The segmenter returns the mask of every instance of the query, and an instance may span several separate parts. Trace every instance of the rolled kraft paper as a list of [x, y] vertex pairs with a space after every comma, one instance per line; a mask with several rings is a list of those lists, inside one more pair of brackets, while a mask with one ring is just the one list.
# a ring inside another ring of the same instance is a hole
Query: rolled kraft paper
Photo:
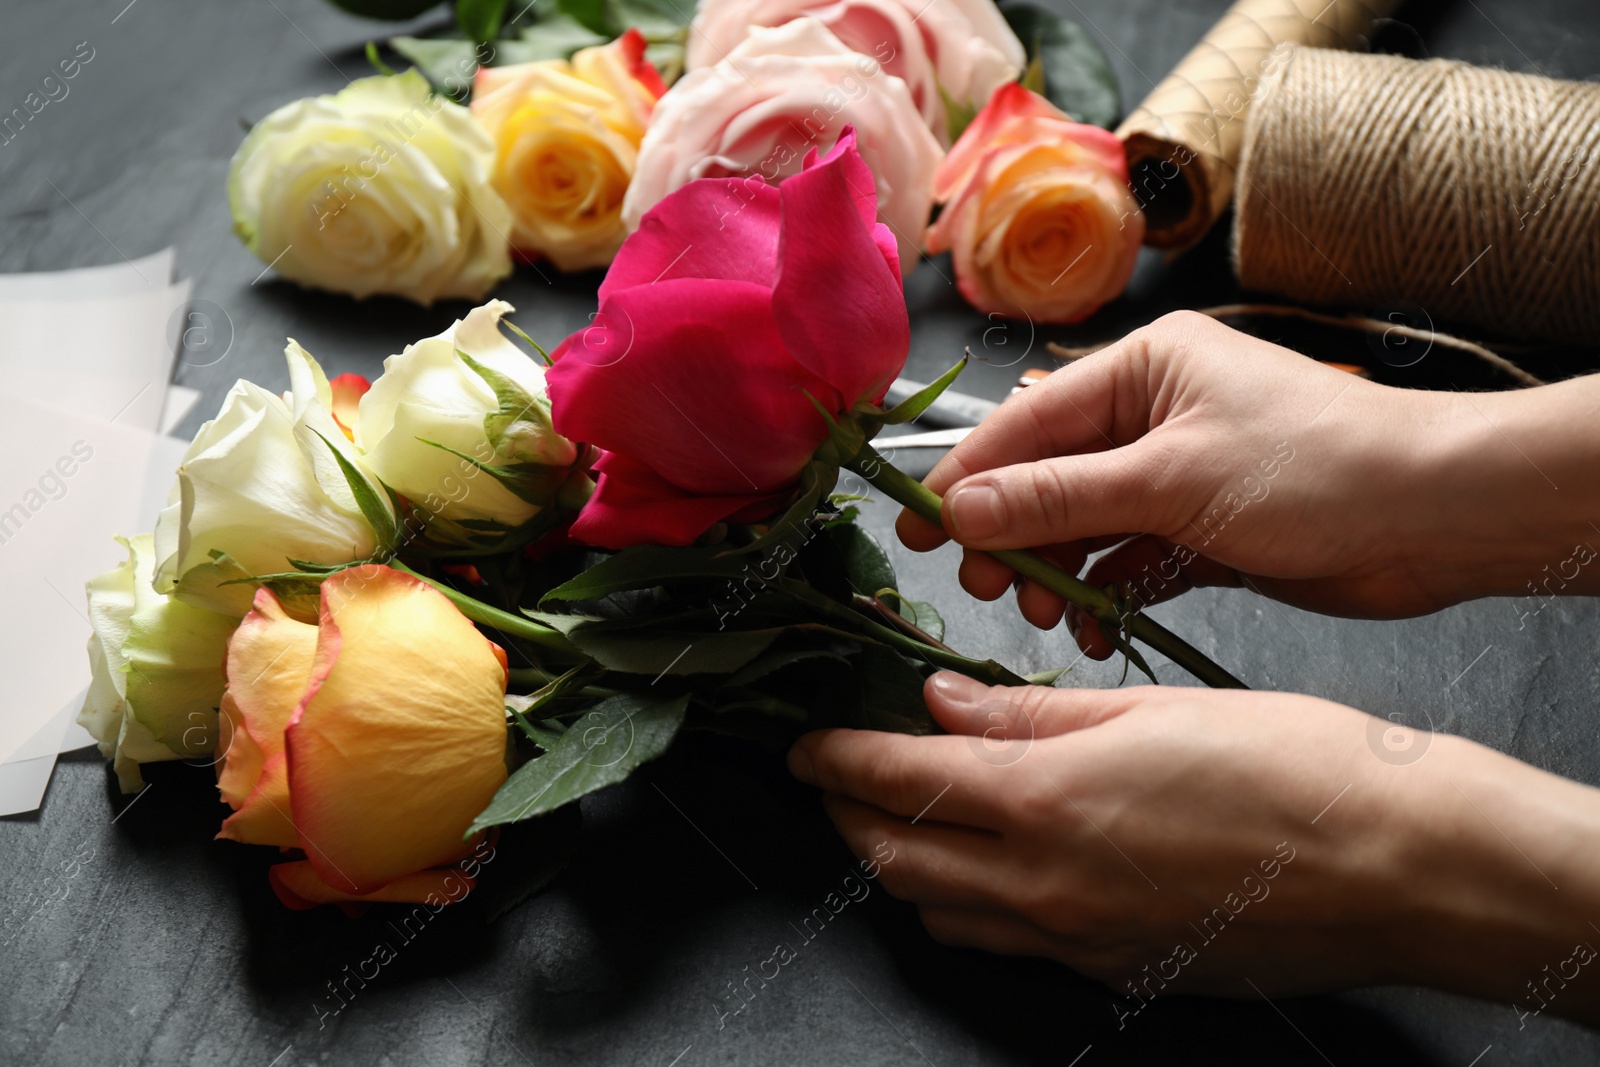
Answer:
[[1248, 120], [1233, 231], [1235, 265], [1243, 287], [1280, 294], [1299, 302], [1379, 308], [1399, 300], [1417, 305], [1431, 318], [1468, 322], [1506, 334], [1600, 344], [1600, 86], [1475, 67], [1458, 62], [1299, 49], [1267, 83]]
[[1133, 191], [1145, 212], [1147, 246], [1181, 250], [1199, 241], [1226, 209], [1233, 194], [1235, 173], [1244, 137], [1244, 121], [1251, 99], [1264, 79], [1281, 65], [1296, 44], [1345, 48], [1362, 41], [1377, 20], [1393, 12], [1400, 0], [1238, 0], [1203, 39], [1124, 121], [1116, 132], [1125, 142]]

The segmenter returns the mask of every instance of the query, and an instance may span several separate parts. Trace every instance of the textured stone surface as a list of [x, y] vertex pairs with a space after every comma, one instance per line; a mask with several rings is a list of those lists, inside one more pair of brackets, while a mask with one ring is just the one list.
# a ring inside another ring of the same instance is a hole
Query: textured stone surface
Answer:
[[[1512, 1009], [1420, 990], [1386, 989], [1276, 1003], [1161, 1000], [1119, 1033], [1107, 993], [1057, 967], [940, 948], [923, 934], [913, 911], [877, 891], [842, 913], [738, 1015], [719, 1028], [719, 1004], [825, 896], [852, 867], [811, 793], [788, 780], [778, 759], [740, 746], [693, 743], [585, 807], [586, 837], [557, 887], [487, 929], [472, 916], [442, 916], [406, 942], [379, 916], [352, 922], [331, 911], [288, 914], [266, 892], [256, 852], [208, 840], [216, 825], [202, 771], [165, 775], [113, 824], [105, 773], [97, 758], [63, 762], [40, 815], [0, 821], [0, 1064], [89, 1064], [766, 1064], [1275, 1063], [1582, 1064], [1600, 1060], [1600, 1036], [1544, 1017], [1519, 1030]], [[233, 331], [230, 354], [212, 367], [183, 366], [178, 380], [206, 391], [191, 433], [237, 376], [284, 389], [283, 338], [294, 335], [335, 372], [378, 373], [383, 355], [438, 329], [459, 306], [423, 310], [385, 300], [358, 304], [273, 281], [231, 236], [222, 180], [241, 127], [281, 103], [367, 72], [360, 46], [388, 28], [349, 18], [314, 0], [211, 4], [164, 0], [37, 3], [4, 0], [0, 55], [0, 111], [8, 111], [81, 40], [97, 50], [65, 99], [49, 105], [0, 155], [0, 270], [47, 269], [112, 262], [176, 243], [180, 267]], [[1157, 612], [1165, 622], [1256, 686], [1305, 691], [1467, 735], [1555, 772], [1600, 784], [1594, 602], [1555, 604], [1521, 628], [1506, 602], [1477, 603], [1404, 624], [1321, 619], [1236, 592], [1194, 594]], [[1219, 234], [1171, 266], [1150, 257], [1127, 300], [1086, 333], [1000, 324], [966, 310], [948, 283], [948, 261], [925, 264], [910, 281], [917, 377], [934, 376], [969, 344], [980, 357], [960, 387], [999, 399], [1022, 366], [1046, 366], [1045, 339], [1084, 344], [1173, 308], [1235, 299]], [[1413, 4], [1386, 36], [1389, 46], [1581, 78], [1591, 75], [1600, 34], [1583, 0], [1433, 0]], [[1129, 104], [1165, 72], [1223, 9], [1222, 0], [1047, 0], [1105, 42]], [[951, 550], [915, 558], [892, 547], [907, 592], [939, 602], [953, 643], [1029, 670], [1061, 664], [1067, 638], [1026, 628], [1008, 604], [976, 604], [957, 589]], [[523, 269], [503, 291], [533, 335], [552, 340], [587, 322], [596, 279]], [[1437, 351], [1396, 380], [1432, 385], [1484, 383]], [[361, 967], [383, 940], [398, 956], [339, 1007], [327, 988]], [[1118, 667], [1079, 663], [1072, 677], [1087, 685], [1115, 684]], [[872, 507], [866, 518], [890, 543], [888, 508]], [[1311, 339], [1336, 349], [1359, 338]]]

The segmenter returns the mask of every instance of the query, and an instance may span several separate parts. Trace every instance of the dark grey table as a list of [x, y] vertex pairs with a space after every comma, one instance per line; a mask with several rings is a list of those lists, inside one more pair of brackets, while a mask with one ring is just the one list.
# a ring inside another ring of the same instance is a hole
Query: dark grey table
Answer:
[[[210, 840], [218, 815], [203, 772], [166, 774], [116, 820], [102, 762], [85, 753], [60, 764], [41, 814], [0, 822], [0, 1064], [658, 1064], [1082, 1064], [1158, 1062], [1520, 1064], [1600, 1061], [1600, 1035], [1543, 1016], [1520, 1030], [1513, 1009], [1416, 989], [1381, 989], [1271, 1003], [1166, 998], [1119, 1031], [1108, 993], [1056, 966], [945, 949], [925, 937], [912, 909], [878, 892], [848, 908], [739, 1014], [718, 1026], [725, 999], [851, 867], [812, 793], [789, 781], [776, 757], [738, 746], [691, 742], [626, 785], [584, 803], [585, 837], [555, 888], [485, 927], [480, 913], [446, 914], [407, 942], [375, 916], [350, 922], [331, 909], [289, 914], [266, 892], [261, 852]], [[310, 0], [209, 4], [154, 0], [43, 3], [6, 0], [0, 15], [0, 112], [8, 112], [80, 41], [96, 50], [70, 91], [0, 150], [0, 271], [102, 264], [176, 244], [180, 269], [224, 316], [233, 345], [216, 365], [179, 367], [178, 380], [206, 393], [190, 433], [239, 376], [284, 389], [283, 338], [293, 334], [334, 372], [378, 373], [382, 356], [443, 327], [463, 306], [423, 310], [386, 299], [360, 304], [274, 282], [231, 236], [223, 180], [244, 120], [367, 72], [360, 46], [386, 31]], [[1558, 602], [1519, 627], [1507, 602], [1484, 602], [1398, 625], [1322, 619], [1237, 592], [1192, 595], [1157, 614], [1257, 687], [1304, 691], [1469, 736], [1560, 774], [1600, 784], [1594, 602]], [[969, 344], [980, 357], [961, 387], [999, 399], [1023, 367], [1050, 365], [1042, 343], [1095, 341], [1177, 306], [1204, 306], [1234, 299], [1223, 234], [1171, 265], [1149, 256], [1127, 298], [1080, 332], [990, 322], [962, 306], [939, 259], [910, 278], [914, 375], [933, 376]], [[1381, 37], [1382, 46], [1585, 79], [1600, 67], [1600, 27], [1587, 0], [1416, 1]], [[1224, 0], [1048, 0], [1087, 25], [1108, 49], [1130, 103], [1147, 90], [1221, 12]], [[954, 643], [1029, 671], [1065, 662], [1066, 637], [1028, 629], [1007, 605], [978, 605], [959, 592], [950, 551], [923, 558], [896, 551], [904, 589], [940, 602]], [[554, 340], [587, 321], [597, 279], [522, 270], [502, 291], [532, 334]], [[1375, 365], [1382, 379], [1423, 386], [1493, 387], [1481, 371], [1435, 351], [1409, 370], [1390, 369], [1364, 339], [1268, 326], [1264, 333]], [[349, 981], [382, 939], [398, 944], [397, 958], [363, 986]], [[1115, 685], [1117, 667], [1079, 663], [1078, 684]], [[1549, 374], [1588, 369], [1583, 352], [1540, 357]], [[356, 991], [335, 1015], [330, 985]], [[867, 515], [890, 543], [888, 508]]]

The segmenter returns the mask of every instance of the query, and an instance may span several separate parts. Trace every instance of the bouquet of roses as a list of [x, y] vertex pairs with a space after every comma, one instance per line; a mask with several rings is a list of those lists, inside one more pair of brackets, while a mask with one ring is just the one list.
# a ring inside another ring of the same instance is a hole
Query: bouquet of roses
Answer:
[[[348, 375], [330, 382], [304, 348], [288, 343], [291, 390], [280, 397], [241, 380], [189, 450], [154, 535], [128, 539], [128, 563], [88, 583], [95, 680], [82, 714], [128, 792], [142, 786], [140, 763], [213, 754], [221, 797], [232, 810], [217, 836], [285, 850], [269, 877], [289, 906], [436, 899], [486, 832], [551, 813], [661, 755], [683, 729], [717, 731], [779, 744], [825, 724], [917, 732], [935, 729], [922, 704], [922, 680], [937, 667], [1002, 685], [1036, 681], [946, 647], [934, 608], [904, 596], [881, 549], [851, 520], [868, 483], [937, 522], [940, 499], [887, 464], [869, 442], [880, 427], [917, 417], [961, 368], [891, 410], [879, 403], [907, 356], [909, 330], [895, 236], [877, 220], [873, 179], [850, 133], [778, 187], [756, 178], [693, 180], [649, 210], [600, 285], [598, 317], [546, 356], [492, 302], [389, 360], [375, 384]], [[1216, 685], [1234, 680], [1110, 591], [1094, 589], [1027, 552], [1003, 559], [1095, 615], [1136, 664], [1140, 638]]]

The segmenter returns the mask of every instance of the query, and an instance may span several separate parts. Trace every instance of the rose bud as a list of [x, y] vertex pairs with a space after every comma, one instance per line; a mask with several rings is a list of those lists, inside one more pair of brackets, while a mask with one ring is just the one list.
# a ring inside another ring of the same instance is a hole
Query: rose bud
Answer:
[[489, 182], [495, 147], [466, 109], [432, 92], [422, 75], [415, 71], [357, 79], [335, 94], [299, 100], [272, 112], [251, 130], [232, 159], [228, 186], [234, 229], [249, 250], [284, 277], [304, 285], [362, 297], [390, 293], [425, 305], [442, 298], [480, 299], [513, 269], [507, 242], [511, 213]]
[[128, 551], [127, 561], [87, 582], [88, 615], [94, 631], [88, 645], [93, 678], [77, 721], [97, 739], [102, 755], [112, 760], [123, 793], [136, 792], [144, 787], [138, 764], [206, 756], [217, 742], [217, 706], [224, 687], [223, 666], [228, 640], [238, 622], [238, 618], [195, 607], [156, 592], [151, 585], [154, 567], [152, 537], [118, 538]]
[[465, 832], [506, 778], [505, 654], [486, 638], [438, 591], [412, 576], [375, 564], [340, 571], [322, 582], [317, 625], [293, 619], [270, 590], [262, 590], [227, 648], [228, 689], [221, 702], [219, 792], [233, 810], [217, 837], [302, 851], [306, 858], [271, 868], [273, 887], [289, 907], [362, 900], [421, 901], [459, 871], [438, 869], [472, 850]]
[[292, 389], [282, 397], [241, 379], [229, 393], [218, 416], [202, 426], [179, 467], [168, 505], [161, 513], [154, 536], [155, 589], [194, 605], [239, 617], [250, 609], [254, 589], [235, 580], [295, 569], [293, 560], [332, 565], [370, 558], [386, 548], [385, 534], [375, 530], [356, 496], [346, 469], [359, 481], [365, 498], [393, 525], [394, 517], [387, 493], [333, 417], [334, 394], [318, 363], [292, 339], [286, 349]]
[[929, 253], [951, 250], [959, 291], [979, 310], [1041, 322], [1068, 323], [1080, 321], [1122, 292], [1134, 267], [1144, 232], [1144, 219], [1127, 185], [1126, 157], [1121, 142], [1105, 129], [1075, 122], [1038, 95], [1014, 83], [999, 90], [958, 141], [938, 169], [935, 196], [946, 206], [926, 236]]
[[639, 145], [656, 101], [666, 89], [654, 67], [644, 57], [646, 42], [638, 30], [631, 30], [607, 45], [580, 49], [571, 58], [480, 68], [474, 80], [471, 112], [497, 144], [492, 183], [512, 210], [512, 246], [529, 257], [545, 256], [564, 272], [608, 265], [627, 233], [620, 210], [637, 161]]
[[875, 194], [879, 221], [888, 225], [898, 239], [902, 270], [908, 272], [917, 264], [923, 232], [931, 210], [933, 180], [942, 149], [923, 121], [904, 81], [885, 71], [876, 58], [852, 51], [815, 19], [801, 17], [775, 29], [756, 29], [720, 63], [686, 74], [658, 104], [642, 146], [636, 175], [622, 210], [631, 228], [663, 197], [691, 180], [707, 177], [746, 176], [776, 182], [799, 171], [810, 150], [827, 150], [848, 126], [854, 128], [861, 158], [868, 164], [862, 195]]
[[1016, 79], [1026, 61], [1024, 47], [991, 0], [702, 0], [697, 7], [686, 46], [686, 66], [690, 71], [716, 65], [745, 39], [754, 27], [777, 27], [803, 15], [817, 19], [850, 50], [875, 58], [887, 73], [904, 81], [925, 124], [943, 146], [950, 143], [946, 99], [974, 111], [982, 107], [997, 88]]
[[895, 238], [876, 218], [872, 178], [848, 128], [827, 157], [808, 156], [804, 169], [775, 188], [758, 179], [704, 179], [689, 183], [657, 204], [624, 244], [599, 291], [600, 310], [592, 325], [564, 340], [548, 373], [556, 429], [570, 439], [600, 446], [598, 487], [571, 527], [574, 539], [614, 549], [642, 543], [688, 545], [719, 521], [754, 522], [769, 517], [788, 501], [802, 472], [831, 431], [819, 408], [842, 415], [863, 399], [876, 403], [902, 367], [910, 344]]

